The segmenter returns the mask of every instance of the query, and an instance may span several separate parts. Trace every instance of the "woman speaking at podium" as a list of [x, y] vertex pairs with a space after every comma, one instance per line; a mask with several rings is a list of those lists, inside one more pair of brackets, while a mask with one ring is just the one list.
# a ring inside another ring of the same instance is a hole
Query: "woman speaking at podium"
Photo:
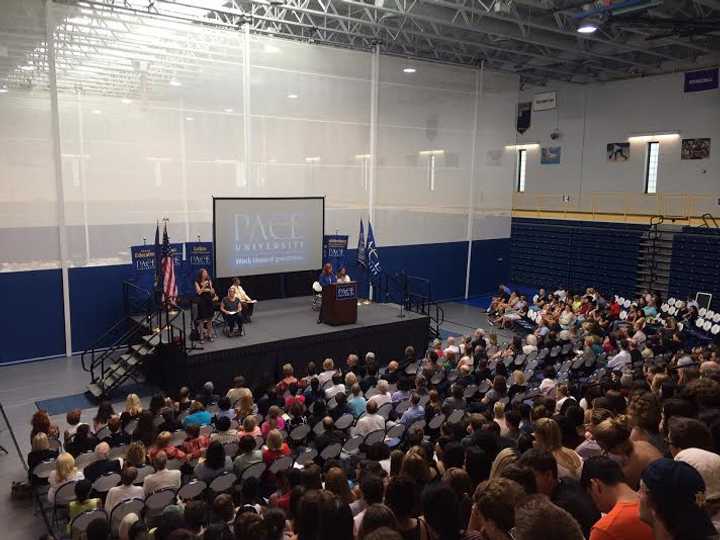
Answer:
[[[337, 278], [333, 271], [332, 265], [330, 263], [326, 263], [323, 267], [323, 269], [318, 279], [319, 284], [324, 288], [328, 286], [337, 282]], [[317, 323], [319, 324], [323, 322], [323, 313], [322, 302], [321, 305]]]

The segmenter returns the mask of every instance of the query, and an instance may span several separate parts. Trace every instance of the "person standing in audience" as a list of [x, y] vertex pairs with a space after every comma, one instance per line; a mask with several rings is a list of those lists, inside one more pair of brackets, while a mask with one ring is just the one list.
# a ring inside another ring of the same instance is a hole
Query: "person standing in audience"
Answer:
[[602, 518], [593, 525], [590, 535], [590, 540], [613, 540], [618, 539], [647, 540], [653, 540], [652, 529], [640, 519], [639, 509], [640, 503], [638, 493], [631, 489], [625, 481], [621, 468], [616, 462], [605, 456], [595, 456], [587, 460], [584, 465], [581, 480], [581, 485], [590, 495], [597, 509], [603, 514]]

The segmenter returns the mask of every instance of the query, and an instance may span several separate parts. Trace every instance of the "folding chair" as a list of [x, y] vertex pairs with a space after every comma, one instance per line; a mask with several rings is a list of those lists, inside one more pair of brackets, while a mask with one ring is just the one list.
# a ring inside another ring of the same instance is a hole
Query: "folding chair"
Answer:
[[236, 474], [228, 472], [224, 472], [219, 476], [212, 480], [208, 487], [208, 488], [213, 494], [217, 494], [224, 493], [230, 491], [230, 490], [237, 480]]
[[287, 470], [291, 468], [293, 464], [293, 459], [289, 456], [282, 456], [274, 461], [270, 466], [269, 469], [271, 473], [276, 474], [281, 471]]
[[117, 486], [120, 482], [120, 474], [116, 473], [106, 473], [95, 480], [92, 486], [93, 491], [103, 496], [112, 488]]
[[109, 519], [107, 514], [104, 510], [98, 509], [90, 510], [83, 512], [75, 517], [70, 524], [71, 534], [73, 538], [77, 537], [84, 538], [87, 529], [90, 523], [98, 519], [106, 521]]
[[68, 481], [59, 486], [55, 492], [53, 503], [52, 522], [55, 528], [67, 518], [67, 512], [69, 503], [76, 499], [75, 492], [75, 481]]
[[193, 480], [181, 486], [177, 493], [178, 499], [182, 501], [188, 501], [197, 498], [205, 492], [207, 485], [204, 481], [200, 480]]
[[141, 516], [144, 505], [143, 499], [137, 498], [133, 498], [124, 501], [118, 504], [112, 509], [110, 517], [111, 532], [113, 537], [117, 537], [119, 526], [124, 517], [132, 513]]
[[266, 469], [265, 463], [261, 462], [250, 465], [241, 472], [241, 482], [249, 478], [253, 478], [260, 479]]

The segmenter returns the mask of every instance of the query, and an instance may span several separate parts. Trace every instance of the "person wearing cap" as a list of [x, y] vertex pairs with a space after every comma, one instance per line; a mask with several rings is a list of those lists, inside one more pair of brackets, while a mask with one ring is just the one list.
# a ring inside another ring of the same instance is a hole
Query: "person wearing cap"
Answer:
[[639, 511], [640, 519], [652, 527], [655, 540], [716, 540], [720, 538], [706, 510], [706, 486], [699, 472], [688, 463], [662, 458], [650, 464], [642, 473], [640, 487], [640, 506]]
[[618, 539], [653, 540], [653, 530], [639, 518], [639, 496], [626, 482], [620, 466], [613, 460], [605, 456], [594, 456], [585, 461], [580, 482], [582, 486], [589, 494], [598, 510], [604, 514], [592, 527], [589, 540], [614, 540]]
[[698, 448], [687, 448], [677, 453], [674, 458], [677, 461], [682, 461], [689, 464], [697, 470], [705, 483], [706, 489], [706, 508], [716, 529], [720, 530], [720, 456], [716, 453]]

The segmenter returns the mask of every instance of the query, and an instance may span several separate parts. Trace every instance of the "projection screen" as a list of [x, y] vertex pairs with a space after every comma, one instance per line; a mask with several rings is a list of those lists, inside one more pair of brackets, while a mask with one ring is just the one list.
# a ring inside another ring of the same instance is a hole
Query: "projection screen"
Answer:
[[303, 271], [320, 269], [322, 265], [322, 248], [324, 229], [324, 197], [303, 198], [213, 198], [213, 218], [215, 257], [215, 272], [217, 278]]

